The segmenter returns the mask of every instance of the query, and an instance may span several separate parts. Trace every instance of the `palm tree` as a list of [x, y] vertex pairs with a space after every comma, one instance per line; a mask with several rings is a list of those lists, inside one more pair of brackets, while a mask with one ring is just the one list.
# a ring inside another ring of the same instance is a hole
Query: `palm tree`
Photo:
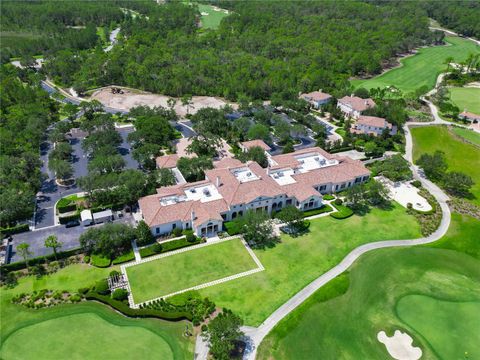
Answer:
[[28, 259], [32, 254], [32, 253], [30, 250], [30, 245], [27, 243], [22, 243], [18, 245], [16, 249], [18, 252], [23, 258], [25, 262], [27, 270], [29, 270]]
[[56, 261], [57, 259], [57, 249], [62, 247], [62, 243], [59, 241], [55, 235], [49, 235], [45, 240], [45, 244], [44, 242], [45, 247], [52, 248]]
[[445, 59], [444, 64], [448, 65], [447, 66], [447, 68], [446, 72], [449, 72], [450, 68], [450, 64], [454, 62], [454, 58], [450, 56]]

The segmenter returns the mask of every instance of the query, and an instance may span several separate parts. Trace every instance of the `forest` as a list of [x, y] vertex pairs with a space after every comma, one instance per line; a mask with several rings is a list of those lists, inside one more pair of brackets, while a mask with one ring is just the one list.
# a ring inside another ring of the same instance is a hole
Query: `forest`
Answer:
[[428, 18], [411, 6], [377, 6], [362, 2], [273, 2], [231, 2], [218, 4], [232, 10], [232, 14], [223, 20], [218, 31], [209, 31], [197, 28], [198, 12], [196, 8], [177, 3], [167, 3], [145, 17], [129, 18], [122, 25], [123, 41], [110, 52], [70, 50], [47, 56], [46, 74], [65, 85], [74, 85], [79, 91], [114, 83], [173, 96], [188, 94], [221, 96], [233, 100], [242, 94], [255, 99], [269, 99], [272, 95], [287, 91], [291, 94], [320, 88], [338, 95], [348, 92], [350, 86], [348, 80], [351, 76], [380, 73], [383, 62], [398, 53], [405, 52], [418, 46], [431, 44], [434, 36], [428, 29]]
[[147, 11], [158, 6], [152, 1], [126, 1], [122, 0], [100, 1], [62, 1], [60, 7], [58, 1], [50, 0], [27, 1], [23, 0], [6, 0], [1, 3], [0, 21], [2, 26], [0, 35], [1, 43], [1, 59], [3, 64], [12, 57], [20, 57], [38, 55], [44, 55], [51, 52], [56, 52], [63, 49], [84, 50], [95, 47], [101, 40], [97, 33], [97, 27], [104, 27], [108, 29], [116, 23], [121, 23], [131, 15], [127, 12], [121, 10], [126, 8], [137, 11]]
[[41, 162], [39, 158], [39, 149], [47, 127], [58, 119], [58, 111], [56, 103], [48, 97], [48, 94], [41, 89], [36, 81], [25, 79], [23, 83], [17, 75], [17, 70], [10, 66], [2, 66], [0, 71], [1, 79], [1, 91], [0, 112], [1, 116], [0, 139], [1, 148], [0, 161], [0, 226], [10, 225], [18, 219], [28, 218], [33, 212], [35, 195], [40, 188], [42, 176], [41, 171]]
[[427, 11], [427, 15], [437, 21], [443, 26], [448, 29], [450, 29], [463, 35], [480, 39], [480, 1], [476, 0], [469, 0], [465, 1], [427, 1], [423, 3], [423, 7]]

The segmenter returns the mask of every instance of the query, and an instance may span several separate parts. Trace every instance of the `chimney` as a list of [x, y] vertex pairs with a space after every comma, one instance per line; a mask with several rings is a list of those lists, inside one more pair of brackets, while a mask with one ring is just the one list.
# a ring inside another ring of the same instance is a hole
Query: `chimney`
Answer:
[[364, 100], [365, 106], [369, 107], [368, 101], [366, 99], [365, 102]]
[[354, 96], [353, 92], [350, 96], [350, 97], [354, 97]]
[[192, 209], [191, 214], [192, 228], [193, 226], [193, 221], [197, 218], [195, 217], [195, 213]]
[[217, 176], [216, 179], [216, 187], [219, 188], [221, 184], [220, 180], [220, 176]]

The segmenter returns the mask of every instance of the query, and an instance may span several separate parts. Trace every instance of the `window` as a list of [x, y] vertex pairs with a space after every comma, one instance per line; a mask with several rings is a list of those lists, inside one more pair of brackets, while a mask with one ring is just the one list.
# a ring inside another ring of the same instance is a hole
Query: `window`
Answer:
[[176, 228], [176, 224], [175, 222], [172, 226], [172, 230], [174, 230]]
[[364, 176], [363, 179], [363, 181], [367, 181], [369, 177], [370, 176]]
[[156, 228], [156, 234], [159, 234], [160, 232], [160, 228]]
[[342, 183], [340, 188], [343, 189], [344, 189], [346, 185], [344, 182], [343, 185]]
[[355, 179], [355, 183], [358, 183], [362, 181], [362, 178], [360, 177]]
[[339, 185], [338, 184], [335, 186], [335, 190], [338, 190], [339, 189]]
[[327, 187], [326, 185], [323, 185], [319, 187], [319, 191], [325, 191]]

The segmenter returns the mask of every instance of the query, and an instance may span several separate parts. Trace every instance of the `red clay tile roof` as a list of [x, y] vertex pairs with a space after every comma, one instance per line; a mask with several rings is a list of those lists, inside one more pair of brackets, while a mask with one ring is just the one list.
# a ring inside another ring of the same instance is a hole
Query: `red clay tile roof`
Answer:
[[179, 158], [177, 154], [173, 154], [169, 155], [166, 155], [158, 157], [156, 159], [157, 168], [172, 168], [176, 167], [177, 162]]
[[206, 177], [211, 181], [215, 183], [218, 176], [220, 180], [220, 186], [218, 189], [228, 205], [241, 204], [250, 202], [261, 196], [267, 197], [271, 197], [283, 194], [285, 193], [275, 181], [265, 173], [267, 172], [255, 162], [248, 162], [247, 164], [243, 164], [239, 167], [249, 167], [247, 168], [259, 178], [257, 179], [241, 183], [235, 176], [230, 169], [214, 169], [205, 171]]
[[387, 128], [391, 129], [392, 128], [392, 124], [388, 123], [384, 118], [371, 116], [367, 116], [361, 115], [356, 122], [356, 124], [358, 124], [375, 127], [382, 128]]
[[327, 100], [332, 98], [332, 96], [330, 94], [324, 93], [320, 91], [315, 91], [308, 93], [304, 93], [300, 95], [300, 97], [310, 101], [322, 101]]
[[371, 99], [370, 98], [366, 99], [363, 99], [359, 97], [353, 96], [346, 96], [338, 100], [338, 102], [341, 103], [348, 105], [354, 110], [361, 112], [367, 110], [368, 108], [372, 108], [376, 106], [375, 102]]
[[253, 147], [260, 147], [266, 151], [270, 151], [272, 149], [262, 140], [257, 139], [259, 140], [254, 140], [242, 142], [241, 144], [244, 148], [249, 149]]
[[477, 115], [477, 114], [465, 111], [459, 114], [460, 117], [464, 117], [473, 120], [480, 120], [480, 115]]
[[228, 157], [225, 157], [218, 161], [214, 161], [213, 164], [215, 168], [223, 169], [230, 168], [239, 167], [243, 165], [243, 164], [240, 160]]

